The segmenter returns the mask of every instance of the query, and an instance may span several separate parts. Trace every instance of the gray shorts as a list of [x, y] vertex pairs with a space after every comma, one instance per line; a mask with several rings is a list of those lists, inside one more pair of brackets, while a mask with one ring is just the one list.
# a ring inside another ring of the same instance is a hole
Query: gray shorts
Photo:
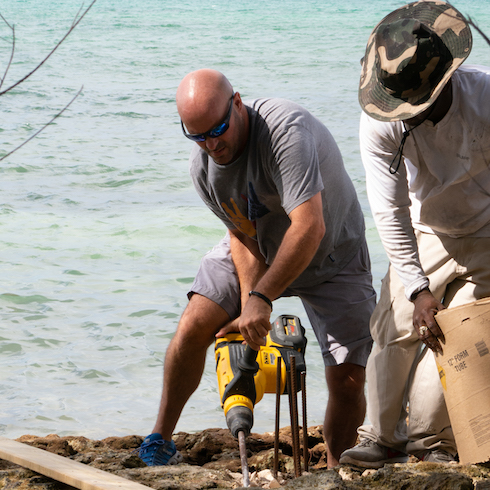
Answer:
[[[332, 279], [314, 286], [286, 289], [281, 297], [297, 296], [301, 299], [321, 349], [325, 366], [333, 366], [347, 362], [365, 366], [372, 346], [372, 341], [369, 329], [369, 320], [375, 306], [376, 296], [372, 283], [369, 254], [366, 242], [364, 241], [357, 254], [349, 264]], [[210, 299], [219, 305], [229, 314], [230, 318], [236, 318], [240, 313], [240, 290], [236, 270], [231, 257], [228, 234], [224, 239], [202, 258], [200, 267], [188, 295], [197, 293]]]

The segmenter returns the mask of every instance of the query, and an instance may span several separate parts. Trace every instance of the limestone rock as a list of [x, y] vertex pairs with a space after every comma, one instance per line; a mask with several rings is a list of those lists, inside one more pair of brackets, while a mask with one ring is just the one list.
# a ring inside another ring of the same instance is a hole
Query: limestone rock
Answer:
[[[380, 470], [364, 470], [348, 464], [327, 471], [322, 438], [321, 427], [308, 428], [309, 472], [298, 478], [294, 478], [290, 428], [286, 427], [280, 430], [279, 474], [276, 480], [272, 474], [274, 459], [274, 437], [272, 433], [250, 435], [247, 439], [248, 460], [253, 488], [282, 488], [286, 490], [422, 490], [490, 490], [490, 468], [486, 465], [449, 465], [419, 462], [414, 457], [406, 464], [387, 465]], [[156, 490], [229, 490], [243, 488], [238, 443], [226, 429], [210, 429], [194, 434], [179, 432], [173, 438], [184, 459], [184, 463], [168, 467], [148, 467], [137, 457], [137, 450], [143, 440], [142, 436], [111, 437], [98, 441], [80, 437], [60, 437], [55, 434], [44, 437], [30, 435], [22, 436], [19, 441], [37, 447], [138, 482]], [[7, 490], [74, 490], [67, 486], [19, 466], [0, 460], [0, 488]]]

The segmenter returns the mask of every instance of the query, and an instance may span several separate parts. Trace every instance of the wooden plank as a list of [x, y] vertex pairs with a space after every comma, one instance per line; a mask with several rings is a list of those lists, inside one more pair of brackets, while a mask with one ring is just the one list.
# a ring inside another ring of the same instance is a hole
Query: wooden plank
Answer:
[[53, 479], [67, 484], [81, 490], [148, 490], [150, 487], [126, 479], [108, 472], [103, 471], [44, 450], [6, 438], [0, 436], [0, 458], [22, 466]]

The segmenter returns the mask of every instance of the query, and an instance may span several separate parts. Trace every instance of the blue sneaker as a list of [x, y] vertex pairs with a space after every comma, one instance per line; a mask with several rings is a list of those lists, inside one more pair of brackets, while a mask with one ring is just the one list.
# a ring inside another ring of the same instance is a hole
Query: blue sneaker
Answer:
[[183, 461], [181, 453], [177, 451], [174, 441], [165, 441], [159, 433], [153, 433], [145, 438], [139, 449], [139, 457], [149, 466], [171, 465], [179, 463]]

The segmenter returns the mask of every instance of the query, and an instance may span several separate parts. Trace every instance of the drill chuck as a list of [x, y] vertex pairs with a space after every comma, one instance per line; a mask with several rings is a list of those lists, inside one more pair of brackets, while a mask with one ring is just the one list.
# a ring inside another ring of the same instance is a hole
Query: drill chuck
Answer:
[[251, 409], [245, 406], [237, 405], [230, 408], [226, 414], [226, 421], [229, 429], [233, 437], [238, 438], [238, 434], [241, 430], [245, 435], [246, 438], [250, 433], [251, 429], [253, 425], [253, 413]]

